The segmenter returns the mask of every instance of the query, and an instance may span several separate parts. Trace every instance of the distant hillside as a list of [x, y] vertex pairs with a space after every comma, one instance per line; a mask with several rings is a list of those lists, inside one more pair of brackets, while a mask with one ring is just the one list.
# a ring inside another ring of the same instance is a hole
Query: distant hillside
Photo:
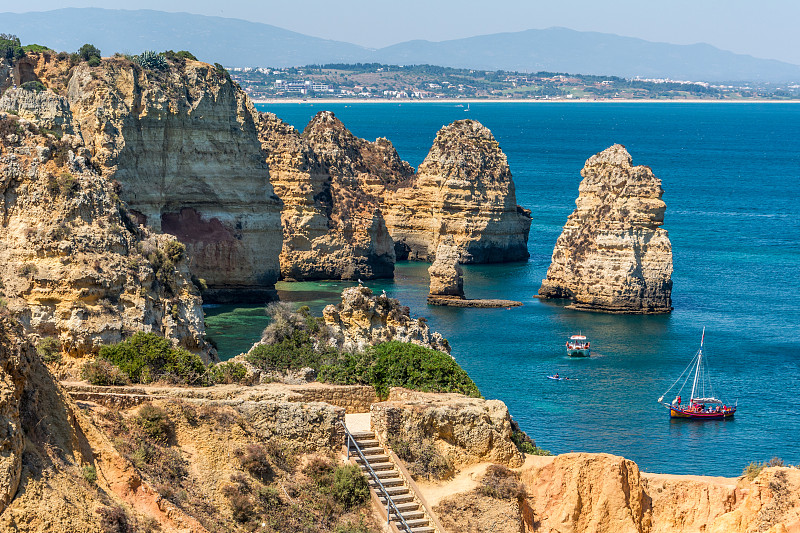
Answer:
[[800, 66], [774, 60], [765, 60], [721, 50], [707, 44], [681, 45], [651, 42], [639, 39], [595, 32], [580, 32], [564, 28], [495, 34], [441, 42], [410, 41], [382, 49], [377, 52], [383, 62], [397, 64], [424, 63], [463, 68], [533, 72], [550, 71], [629, 77], [662, 78], [713, 82], [728, 81], [800, 81]]
[[107, 56], [117, 52], [137, 54], [146, 49], [161, 50], [189, 50], [201, 60], [229, 65], [249, 65], [290, 66], [319, 62], [360, 61], [369, 56], [369, 51], [357, 45], [312, 37], [273, 26], [236, 19], [180, 13], [171, 13], [149, 10], [116, 10], [93, 8], [67, 8], [50, 11], [23, 13], [0, 13], [0, 32], [17, 34], [24, 44], [37, 43], [59, 50], [75, 51], [86, 42], [94, 44]]
[[495, 34], [441, 42], [411, 41], [376, 50], [344, 42], [321, 39], [263, 24], [234, 19], [147, 10], [126, 11], [91, 8], [70, 8], [21, 14], [0, 13], [0, 32], [15, 33], [26, 43], [44, 44], [56, 49], [75, 50], [86, 41], [96, 45], [106, 54], [116, 52], [138, 53], [145, 49], [188, 49], [203, 60], [233, 66], [259, 66], [282, 67], [321, 63], [378, 62], [392, 64], [429, 64], [460, 68], [529, 72], [548, 71], [633, 77], [665, 78], [713, 82], [732, 81], [773, 82], [800, 81], [800, 66], [723, 51], [707, 44], [675, 45], [594, 32], [580, 32], [562, 28]]

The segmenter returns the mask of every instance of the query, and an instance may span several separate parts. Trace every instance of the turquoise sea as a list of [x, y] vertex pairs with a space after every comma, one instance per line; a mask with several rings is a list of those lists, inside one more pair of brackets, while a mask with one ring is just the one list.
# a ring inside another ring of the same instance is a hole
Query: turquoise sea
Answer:
[[[477, 119], [492, 130], [507, 156], [517, 187], [518, 203], [532, 210], [529, 262], [465, 268], [465, 286], [468, 297], [497, 297], [524, 301], [522, 308], [491, 310], [427, 307], [427, 264], [398, 263], [395, 279], [368, 284], [397, 298], [451, 341], [454, 356], [476, 382], [485, 397], [504, 400], [516, 420], [541, 446], [557, 453], [573, 451], [606, 452], [630, 457], [646, 471], [736, 476], [749, 461], [764, 461], [776, 456], [792, 464], [800, 463], [800, 144], [800, 104], [610, 103], [472, 103], [468, 112], [453, 104], [303, 104], [259, 105], [301, 129], [318, 110], [331, 109], [355, 135], [372, 140], [380, 136], [390, 138], [402, 157], [416, 167], [424, 158], [440, 126], [462, 118]], [[665, 226], [671, 238], [674, 257], [673, 314], [664, 316], [622, 316], [575, 312], [534, 298], [548, 265], [555, 241], [574, 204], [584, 160], [614, 143], [626, 145], [636, 164], [649, 165], [662, 181], [667, 208]], [[704, 325], [708, 360], [717, 395], [740, 406], [735, 420], [710, 422], [672, 421], [656, 400], [694, 357]], [[261, 307], [220, 306], [207, 309], [208, 328], [226, 358], [247, 349], [266, 324]], [[326, 303], [335, 303], [344, 282], [278, 284], [282, 299], [309, 304], [318, 313]], [[589, 336], [594, 352], [592, 359], [569, 359], [563, 354], [566, 336], [581, 331]], [[574, 379], [556, 382], [545, 377], [556, 372]]]

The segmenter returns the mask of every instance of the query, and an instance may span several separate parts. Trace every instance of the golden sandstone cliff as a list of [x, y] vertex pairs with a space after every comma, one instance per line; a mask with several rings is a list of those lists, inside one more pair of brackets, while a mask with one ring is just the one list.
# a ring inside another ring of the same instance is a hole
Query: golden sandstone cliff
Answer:
[[256, 113], [250, 101], [224, 71], [207, 64], [189, 60], [174, 61], [164, 70], [142, 68], [123, 58], [111, 58], [94, 68], [82, 63], [71, 72], [66, 92], [75, 121], [80, 124], [81, 134], [104, 176], [121, 183], [120, 196], [142, 221], [154, 229], [175, 235], [186, 245], [193, 274], [206, 280], [210, 290], [205, 293], [206, 300], [249, 299], [261, 302], [269, 298], [279, 274], [278, 257], [282, 239], [280, 228], [280, 204], [269, 181], [269, 173], [256, 130]]
[[661, 198], [663, 191], [660, 180], [654, 176], [649, 166], [631, 166], [631, 157], [622, 145], [614, 145], [588, 159], [581, 172], [582, 178], [575, 210], [569, 217], [555, 246], [550, 266], [538, 294], [546, 298], [567, 298], [573, 300], [571, 308], [616, 313], [665, 313], [671, 311], [672, 267], [672, 251], [667, 232], [663, 227], [665, 204]]
[[114, 184], [95, 170], [91, 155], [75, 132], [65, 99], [48, 92], [36, 93], [19, 89], [8, 89], [0, 99], [0, 189], [4, 194], [3, 223], [0, 227], [0, 279], [7, 306], [23, 324], [27, 332], [40, 337], [55, 336], [62, 350], [74, 356], [95, 353], [101, 344], [117, 342], [136, 331], [154, 331], [194, 351], [210, 353], [204, 339], [203, 317], [199, 292], [189, 280], [183, 247], [168, 236], [154, 234], [134, 222], [116, 196]]
[[308, 125], [302, 134], [270, 113], [261, 113], [258, 126], [261, 143], [267, 155], [272, 185], [283, 203], [282, 218], [284, 238], [280, 259], [282, 277], [288, 279], [368, 279], [392, 277], [395, 259], [393, 241], [387, 230], [381, 209], [381, 200], [387, 186], [406, 179], [413, 173], [413, 169], [399, 157], [389, 141], [381, 138], [371, 143], [353, 136], [331, 112], [320, 112]]
[[514, 184], [505, 154], [489, 130], [478, 122], [470, 120], [460, 120], [442, 128], [437, 134], [432, 147], [410, 184], [400, 187], [386, 198], [386, 222], [393, 239], [398, 259], [433, 261], [440, 239], [448, 235], [452, 236], [459, 250], [462, 263], [488, 263], [521, 260], [528, 258], [527, 244], [530, 222], [530, 212], [517, 205]]

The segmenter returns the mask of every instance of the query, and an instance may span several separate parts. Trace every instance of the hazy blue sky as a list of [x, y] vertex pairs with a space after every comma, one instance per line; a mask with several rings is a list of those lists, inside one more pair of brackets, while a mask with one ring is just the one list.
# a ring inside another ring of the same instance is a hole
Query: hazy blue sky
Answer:
[[[37, 0], [35, 10], [46, 10], [64, 7], [96, 7], [177, 11], [237, 18], [266, 23], [310, 35], [344, 41], [376, 48], [412, 39], [443, 40], [492, 33], [558, 26], [579, 30], [604, 32], [678, 44], [705, 42], [726, 50], [800, 64], [800, 0], [570, 0], [566, 3], [559, 0], [389, 0], [139, 0], [135, 3], [123, 0]], [[30, 11], [30, 4], [0, 2], [0, 11]]]

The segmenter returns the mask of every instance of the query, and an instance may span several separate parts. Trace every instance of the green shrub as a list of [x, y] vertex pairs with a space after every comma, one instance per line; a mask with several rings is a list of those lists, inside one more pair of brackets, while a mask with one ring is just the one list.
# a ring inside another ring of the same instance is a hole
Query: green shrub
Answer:
[[22, 47], [24, 51], [24, 52], [28, 52], [39, 53], [50, 50], [50, 48], [48, 47], [36, 44], [30, 44]]
[[524, 431], [520, 430], [516, 422], [512, 421], [512, 431], [511, 440], [516, 445], [517, 449], [523, 453], [531, 455], [548, 456], [552, 455], [552, 453], [545, 449], [537, 447], [535, 443]]
[[0, 58], [4, 58], [10, 61], [21, 58], [24, 54], [24, 50], [21, 46], [20, 40], [16, 35], [0, 33]]
[[172, 426], [167, 413], [164, 409], [151, 404], [143, 404], [140, 408], [134, 420], [146, 435], [155, 442], [162, 443], [166, 443], [169, 439], [170, 434], [172, 430]]
[[112, 363], [129, 376], [134, 383], [147, 383], [155, 381], [165, 381], [178, 384], [201, 384], [205, 376], [206, 368], [200, 357], [185, 350], [173, 347], [170, 341], [153, 333], [138, 332], [127, 340], [114, 345], [106, 345], [100, 348], [99, 357]]
[[175, 61], [181, 61], [190, 60], [197, 61], [197, 58], [190, 52], [183, 50], [176, 52], [172, 50], [166, 50], [163, 54], [168, 60]]
[[364, 353], [342, 354], [334, 364], [321, 367], [318, 380], [336, 383], [364, 383], [373, 385], [380, 396], [386, 397], [390, 387], [397, 386], [428, 392], [453, 392], [480, 398], [478, 387], [452, 357], [441, 352], [409, 343], [391, 341], [369, 348]]
[[368, 485], [364, 477], [359, 468], [353, 465], [347, 465], [336, 468], [333, 473], [333, 479], [331, 489], [331, 494], [336, 502], [343, 506], [345, 510], [351, 509], [367, 502], [370, 496]]
[[91, 56], [87, 62], [88, 66], [92, 67], [96, 67], [100, 65], [101, 61], [99, 57], [95, 56]]
[[86, 465], [82, 467], [82, 473], [83, 477], [87, 482], [91, 484], [95, 484], [98, 480], [96, 469], [93, 465]]
[[273, 487], [265, 486], [267, 487], [259, 487], [255, 492], [256, 497], [264, 511], [268, 513], [275, 510], [283, 504], [278, 490]]
[[742, 475], [746, 477], [751, 481], [755, 479], [760, 473], [764, 469], [764, 464], [759, 462], [752, 462], [743, 469]]
[[356, 523], [349, 521], [343, 524], [337, 525], [333, 533], [371, 533], [374, 531], [368, 525], [364, 523], [364, 518], [362, 514], [358, 523]]
[[59, 341], [52, 337], [45, 337], [40, 339], [36, 347], [37, 352], [44, 363], [60, 363], [62, 358], [61, 351], [61, 345]]
[[101, 56], [101, 53], [99, 49], [92, 45], [87, 43], [82, 46], [77, 52], [79, 59], [84, 61], [88, 61], [92, 58], [95, 57], [99, 60]]
[[151, 50], [147, 50], [136, 56], [133, 56], [132, 60], [143, 68], [153, 70], [161, 70], [168, 67], [165, 55]]
[[254, 504], [251, 498], [245, 491], [241, 485], [226, 485], [223, 489], [223, 493], [227, 499], [232, 512], [233, 519], [240, 523], [244, 523], [248, 522], [255, 517], [255, 511]]
[[107, 361], [100, 359], [84, 363], [81, 369], [81, 378], [94, 385], [105, 386], [125, 385], [131, 382], [129, 377], [117, 367]]
[[247, 379], [248, 373], [246, 368], [242, 363], [236, 362], [224, 362], [214, 365], [210, 365], [208, 369], [211, 382], [221, 384], [244, 383]]
[[46, 88], [42, 82], [38, 80], [34, 80], [32, 81], [28, 81], [22, 84], [21, 84], [20, 88], [24, 90], [38, 93], [46, 90]]

